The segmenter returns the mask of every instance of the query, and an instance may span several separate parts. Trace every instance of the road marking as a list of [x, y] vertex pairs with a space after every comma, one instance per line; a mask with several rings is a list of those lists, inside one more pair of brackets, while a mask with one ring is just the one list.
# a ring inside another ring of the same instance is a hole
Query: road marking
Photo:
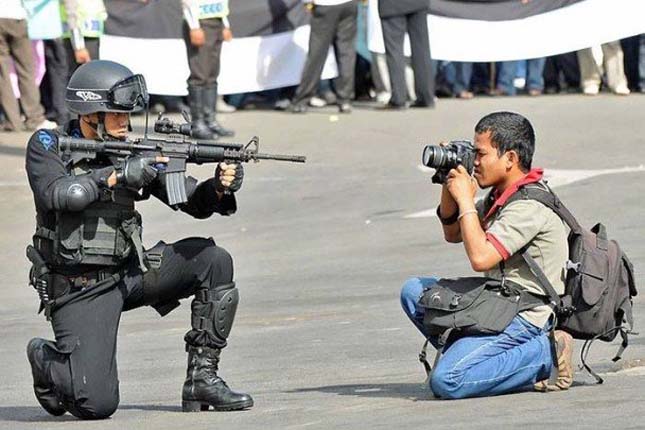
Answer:
[[[545, 173], [544, 177], [552, 188], [556, 188], [598, 176], [620, 174], [637, 172], [641, 172], [645, 171], [645, 165], [641, 165], [635, 166], [610, 169], [585, 170], [551, 169], [545, 169]], [[408, 219], [436, 217], [436, 208], [411, 213], [402, 217]], [[425, 173], [433, 173], [435, 170], [419, 164], [418, 169]]]

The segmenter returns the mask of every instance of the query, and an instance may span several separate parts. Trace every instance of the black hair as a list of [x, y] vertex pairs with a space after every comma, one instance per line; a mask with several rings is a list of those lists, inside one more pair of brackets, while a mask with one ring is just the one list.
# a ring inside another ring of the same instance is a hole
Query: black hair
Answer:
[[513, 150], [517, 153], [519, 160], [521, 171], [528, 172], [531, 168], [532, 160], [535, 148], [535, 134], [532, 126], [528, 119], [517, 113], [501, 111], [491, 113], [481, 118], [475, 127], [475, 133], [480, 134], [490, 131], [490, 138], [500, 157], [507, 152]]

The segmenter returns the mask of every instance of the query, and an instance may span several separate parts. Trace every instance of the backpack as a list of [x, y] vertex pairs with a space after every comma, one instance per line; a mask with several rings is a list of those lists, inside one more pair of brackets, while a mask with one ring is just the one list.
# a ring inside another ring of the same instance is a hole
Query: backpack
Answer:
[[620, 333], [622, 343], [613, 361], [619, 360], [628, 343], [628, 334], [638, 334], [633, 332], [632, 297], [637, 295], [635, 284], [633, 266], [616, 241], [608, 239], [605, 226], [599, 222], [590, 230], [583, 229], [575, 218], [550, 188], [545, 189], [534, 185], [526, 185], [520, 189], [505, 202], [505, 206], [516, 200], [527, 199], [535, 200], [553, 210], [571, 228], [568, 238], [569, 258], [566, 264], [567, 272], [564, 295], [560, 298], [542, 270], [525, 249], [521, 250], [524, 259], [549, 298], [557, 319], [555, 328], [566, 331], [575, 338], [585, 340], [581, 353], [581, 361], [585, 369], [594, 376], [599, 384], [604, 380], [586, 364], [586, 359], [591, 343], [597, 339], [610, 342]]

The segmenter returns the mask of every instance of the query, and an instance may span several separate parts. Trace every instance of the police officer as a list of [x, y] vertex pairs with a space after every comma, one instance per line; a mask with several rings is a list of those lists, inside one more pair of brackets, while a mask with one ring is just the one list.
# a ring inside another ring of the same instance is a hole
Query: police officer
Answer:
[[[115, 168], [107, 158], [80, 159], [58, 151], [59, 135], [99, 140], [125, 139], [129, 128], [129, 114], [143, 109], [148, 97], [142, 76], [115, 62], [96, 60], [80, 66], [72, 76], [67, 89], [68, 108], [80, 118], [71, 121], [63, 132], [39, 130], [30, 139], [27, 149], [26, 169], [36, 205], [37, 226], [33, 244], [50, 272], [31, 282], [46, 281], [48, 299], [44, 310], [51, 320], [56, 342], [35, 338], [27, 345], [27, 355], [32, 368], [35, 396], [45, 410], [54, 416], [68, 412], [82, 419], [107, 418], [117, 409], [119, 398], [116, 358], [116, 337], [121, 312], [148, 305], [164, 316], [179, 305], [179, 299], [191, 297], [191, 327], [184, 337], [188, 354], [188, 370], [182, 393], [183, 411], [218, 410], [237, 410], [251, 407], [254, 403], [250, 395], [233, 392], [217, 374], [219, 360], [233, 323], [239, 296], [233, 278], [232, 257], [211, 239], [191, 238], [168, 244], [161, 241], [146, 251], [141, 245], [141, 217], [135, 209], [135, 201], [154, 196], [165, 202], [164, 175], [158, 175], [158, 168], [169, 160], [165, 157], [147, 158], [131, 156], [122, 167]], [[177, 208], [196, 218], [209, 218], [214, 212], [228, 216], [236, 211], [235, 191], [239, 191], [243, 178], [243, 166], [219, 163], [213, 177], [200, 183], [192, 177], [186, 177], [188, 201]]]
[[69, 78], [75, 69], [80, 65], [99, 58], [99, 50], [100, 38], [104, 32], [104, 24], [107, 17], [107, 12], [103, 0], [64, 0], [61, 6], [61, 17], [63, 24], [64, 32], [63, 36], [65, 40], [69, 69]]
[[220, 58], [223, 41], [231, 40], [233, 36], [227, 18], [229, 11], [228, 0], [183, 0], [183, 12], [185, 20], [184, 33], [190, 71], [190, 75], [187, 82], [188, 86], [188, 99], [192, 118], [191, 133], [194, 138], [205, 139], [233, 136], [235, 132], [222, 126], [215, 120], [215, 109], [218, 91], [217, 79], [220, 71]]

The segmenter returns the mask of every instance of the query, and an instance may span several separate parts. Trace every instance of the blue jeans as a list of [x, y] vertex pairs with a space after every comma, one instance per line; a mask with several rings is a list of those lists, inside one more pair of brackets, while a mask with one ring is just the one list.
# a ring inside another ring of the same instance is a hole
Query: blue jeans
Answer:
[[[463, 337], [444, 347], [443, 353], [431, 375], [430, 386], [434, 394], [445, 399], [454, 399], [498, 395], [530, 387], [536, 382], [548, 378], [552, 365], [551, 350], [547, 331], [531, 324], [517, 315], [508, 327], [499, 335], [490, 335]], [[410, 278], [403, 286], [401, 293], [401, 304], [404, 311], [413, 323], [434, 346], [438, 347], [438, 339], [428, 335], [423, 325], [424, 309], [417, 304], [426, 289], [430, 289], [437, 282], [437, 278]]]
[[454, 95], [458, 95], [464, 91], [468, 91], [470, 87], [470, 83], [473, 69], [473, 63], [469, 62], [444, 62], [443, 67], [443, 71], [445, 75], [446, 82], [449, 84]]
[[[513, 82], [517, 74], [519, 61], [509, 61], [507, 62], [501, 62], [497, 64], [498, 69], [497, 88], [508, 95], [515, 95], [516, 91]], [[526, 90], [537, 90], [542, 91], [544, 88], [543, 74], [546, 58], [528, 59], [526, 66]]]

